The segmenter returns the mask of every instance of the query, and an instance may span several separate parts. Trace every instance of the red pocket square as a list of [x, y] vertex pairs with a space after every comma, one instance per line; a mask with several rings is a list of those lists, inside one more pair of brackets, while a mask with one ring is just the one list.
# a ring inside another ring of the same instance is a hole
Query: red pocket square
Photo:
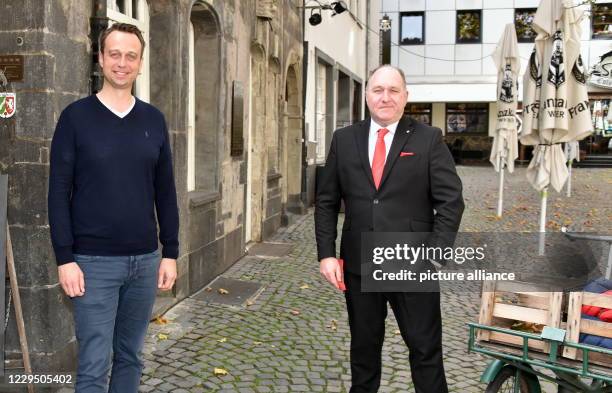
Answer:
[[400, 152], [400, 157], [410, 156], [414, 156], [416, 154], [413, 152]]

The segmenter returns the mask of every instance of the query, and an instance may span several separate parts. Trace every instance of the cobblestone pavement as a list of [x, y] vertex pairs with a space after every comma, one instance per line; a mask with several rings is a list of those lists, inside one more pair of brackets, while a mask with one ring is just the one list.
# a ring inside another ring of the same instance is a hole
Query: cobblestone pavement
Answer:
[[[343, 296], [319, 277], [313, 230], [313, 218], [311, 212], [293, 225], [278, 232], [272, 241], [294, 243], [295, 247], [288, 257], [276, 258], [245, 257], [224, 273], [224, 277], [261, 283], [265, 288], [252, 304], [243, 309], [188, 298], [173, 308], [164, 316], [168, 322], [163, 324], [152, 323], [147, 338], [142, 392], [345, 392], [349, 386], [349, 333]], [[502, 219], [495, 219], [497, 176], [490, 167], [458, 167], [465, 189], [466, 210], [462, 225], [462, 231], [516, 231], [537, 229], [539, 199], [537, 193], [526, 183], [524, 167], [506, 176], [506, 213]], [[483, 392], [485, 387], [478, 379], [489, 360], [480, 355], [467, 353], [467, 322], [477, 320], [479, 305], [478, 284], [459, 293], [442, 293], [442, 303], [445, 367], [451, 392]], [[612, 219], [612, 169], [575, 169], [572, 199], [552, 192], [550, 197], [549, 228], [570, 224], [576, 229], [610, 231]], [[412, 392], [407, 350], [397, 330], [397, 325], [390, 311], [387, 323], [387, 335], [383, 352], [383, 368], [381, 392]], [[215, 375], [215, 367], [227, 371], [227, 375]], [[549, 384], [544, 386], [544, 392], [557, 391]]]

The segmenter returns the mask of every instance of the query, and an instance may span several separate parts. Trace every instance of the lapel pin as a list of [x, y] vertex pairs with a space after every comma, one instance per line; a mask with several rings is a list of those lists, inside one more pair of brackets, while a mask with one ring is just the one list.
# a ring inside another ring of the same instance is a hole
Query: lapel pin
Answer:
[[410, 130], [406, 130], [406, 133], [410, 133]]

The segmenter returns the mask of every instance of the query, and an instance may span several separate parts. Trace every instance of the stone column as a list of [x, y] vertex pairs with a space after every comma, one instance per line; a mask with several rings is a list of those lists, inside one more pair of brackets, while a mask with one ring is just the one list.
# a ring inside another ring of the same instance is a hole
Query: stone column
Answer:
[[[76, 362], [76, 346], [70, 302], [59, 287], [55, 259], [51, 246], [47, 214], [47, 198], [50, 142], [60, 113], [68, 104], [88, 94], [91, 68], [91, 44], [88, 35], [92, 4], [87, 1], [55, 1], [42, 3], [38, 0], [4, 1], [0, 7], [0, 54], [24, 55], [24, 82], [14, 82], [9, 86], [17, 95], [16, 113], [12, 119], [0, 119], [0, 172], [9, 174], [8, 220], [10, 228], [31, 359], [35, 372], [74, 371]], [[21, 364], [21, 355], [12, 306], [6, 336], [7, 367]], [[0, 391], [9, 391], [1, 386]]]

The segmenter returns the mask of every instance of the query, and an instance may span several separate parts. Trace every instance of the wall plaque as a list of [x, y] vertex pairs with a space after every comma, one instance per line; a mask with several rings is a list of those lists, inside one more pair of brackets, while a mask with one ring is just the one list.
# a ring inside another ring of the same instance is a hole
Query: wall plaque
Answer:
[[0, 55], [0, 68], [9, 82], [22, 82], [24, 77], [24, 55]]

